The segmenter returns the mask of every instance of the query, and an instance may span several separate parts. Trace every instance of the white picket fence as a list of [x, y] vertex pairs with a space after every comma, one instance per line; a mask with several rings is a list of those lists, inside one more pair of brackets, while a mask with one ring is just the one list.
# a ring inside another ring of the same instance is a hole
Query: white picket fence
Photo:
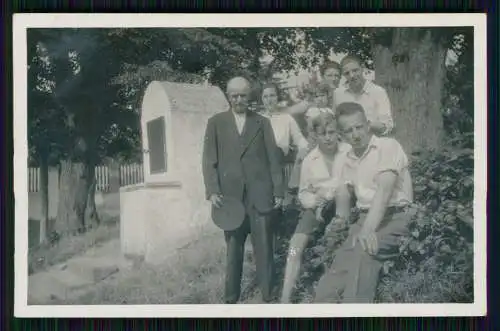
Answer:
[[[131, 185], [143, 182], [143, 164], [125, 164], [120, 166], [120, 186], [124, 186]], [[96, 185], [96, 191], [101, 192], [108, 192], [110, 188], [110, 183], [109, 179], [110, 175], [108, 166], [103, 165], [95, 167]], [[36, 167], [30, 167], [28, 170], [28, 192], [38, 192], [40, 188], [40, 169]]]

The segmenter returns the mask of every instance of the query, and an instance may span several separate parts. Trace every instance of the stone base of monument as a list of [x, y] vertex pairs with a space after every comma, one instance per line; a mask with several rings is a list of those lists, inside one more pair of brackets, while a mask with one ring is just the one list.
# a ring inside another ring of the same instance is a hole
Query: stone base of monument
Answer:
[[180, 182], [169, 182], [142, 184], [122, 187], [120, 191], [120, 204], [121, 224], [120, 235], [122, 254], [127, 257], [142, 258], [147, 264], [160, 264], [176, 253], [178, 249], [198, 239], [209, 231], [218, 231], [211, 221], [209, 205], [206, 201], [193, 201], [183, 188]]

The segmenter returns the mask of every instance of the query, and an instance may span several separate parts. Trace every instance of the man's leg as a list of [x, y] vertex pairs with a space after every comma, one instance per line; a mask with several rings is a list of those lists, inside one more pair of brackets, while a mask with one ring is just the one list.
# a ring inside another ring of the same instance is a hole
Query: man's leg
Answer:
[[[355, 279], [357, 279], [357, 285], [352, 287], [357, 290], [354, 294], [345, 296], [344, 302], [365, 303], [371, 303], [374, 301], [382, 267], [385, 260], [395, 258], [399, 253], [399, 239], [408, 233], [408, 225], [412, 215], [412, 210], [396, 212], [392, 209], [388, 209], [384, 218], [377, 231], [378, 247], [379, 249], [377, 254], [373, 256], [368, 254], [362, 250], [358, 243], [355, 249], [359, 251], [359, 265], [356, 269]], [[366, 219], [366, 214], [360, 214], [360, 221], [362, 222]]]
[[342, 293], [344, 303], [372, 303], [375, 297], [380, 271], [382, 266], [383, 260], [396, 256], [398, 248], [398, 238], [406, 233], [408, 222], [410, 218], [408, 214], [404, 213], [393, 214], [389, 212], [384, 219], [377, 232], [379, 251], [377, 255], [372, 256], [365, 252], [357, 242], [353, 248], [353, 241], [354, 237], [360, 230], [366, 216], [366, 214], [361, 214], [359, 222], [351, 227], [350, 234], [342, 246], [337, 250], [335, 258], [329, 271], [320, 280], [317, 287], [315, 302], [334, 302], [338, 301], [338, 293]]
[[250, 218], [251, 232], [251, 237], [254, 254], [256, 261], [257, 276], [261, 291], [263, 300], [267, 302], [272, 300], [272, 295], [274, 276], [274, 262], [273, 239], [273, 229], [272, 225], [273, 219], [268, 215], [259, 213], [254, 209]]
[[225, 231], [224, 233], [227, 249], [226, 271], [225, 282], [225, 303], [232, 304], [236, 303], [239, 300], [241, 288], [241, 280], [244, 257], [244, 246], [249, 229], [248, 218], [247, 218], [241, 227], [233, 231]]
[[292, 236], [290, 242], [289, 253], [288, 253], [285, 272], [281, 299], [281, 303], [289, 303], [291, 298], [292, 292], [295, 286], [301, 267], [301, 262], [304, 250], [309, 242], [309, 236], [305, 234], [301, 233], [297, 233]]
[[335, 303], [340, 302], [348, 281], [347, 282], [348, 277], [352, 277], [352, 273], [350, 271], [355, 263], [356, 256], [352, 246], [352, 230], [350, 234], [344, 242], [335, 252], [335, 256], [331, 266], [321, 277], [315, 289], [315, 294], [314, 303]]
[[281, 299], [281, 303], [289, 303], [291, 298], [292, 292], [296, 284], [300, 272], [304, 250], [312, 237], [319, 226], [319, 223], [316, 219], [314, 210], [305, 210], [301, 215], [294, 234], [290, 240], [289, 251], [287, 258], [284, 280]]
[[270, 223], [270, 228], [272, 232], [272, 246], [273, 254], [276, 255], [278, 250], [278, 246], [282, 235], [282, 229], [284, 226], [284, 218], [283, 214], [284, 214], [282, 210], [275, 210], [268, 216], [271, 218]]

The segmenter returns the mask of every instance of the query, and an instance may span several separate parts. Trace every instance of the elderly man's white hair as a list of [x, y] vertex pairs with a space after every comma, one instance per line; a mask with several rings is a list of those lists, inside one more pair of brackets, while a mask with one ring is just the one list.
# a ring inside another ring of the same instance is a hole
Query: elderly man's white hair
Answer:
[[251, 87], [249, 80], [241, 76], [237, 76], [229, 80], [227, 84], [227, 90], [232, 89], [243, 89], [245, 88], [250, 89]]

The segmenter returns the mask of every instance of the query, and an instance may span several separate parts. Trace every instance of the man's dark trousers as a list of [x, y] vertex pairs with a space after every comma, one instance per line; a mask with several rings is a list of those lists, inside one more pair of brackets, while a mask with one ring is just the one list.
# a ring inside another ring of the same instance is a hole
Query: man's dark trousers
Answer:
[[241, 289], [241, 281], [244, 258], [244, 250], [245, 244], [248, 234], [250, 234], [256, 266], [257, 278], [262, 295], [263, 300], [266, 302], [272, 300], [272, 293], [274, 281], [274, 256], [272, 247], [273, 239], [273, 228], [272, 224], [273, 220], [270, 213], [264, 214], [258, 211], [245, 198], [244, 203], [247, 211], [246, 218], [242, 226], [235, 230], [231, 231], [225, 231], [224, 234], [227, 247], [227, 257], [225, 287], [225, 299], [226, 303], [236, 303], [240, 297]]

